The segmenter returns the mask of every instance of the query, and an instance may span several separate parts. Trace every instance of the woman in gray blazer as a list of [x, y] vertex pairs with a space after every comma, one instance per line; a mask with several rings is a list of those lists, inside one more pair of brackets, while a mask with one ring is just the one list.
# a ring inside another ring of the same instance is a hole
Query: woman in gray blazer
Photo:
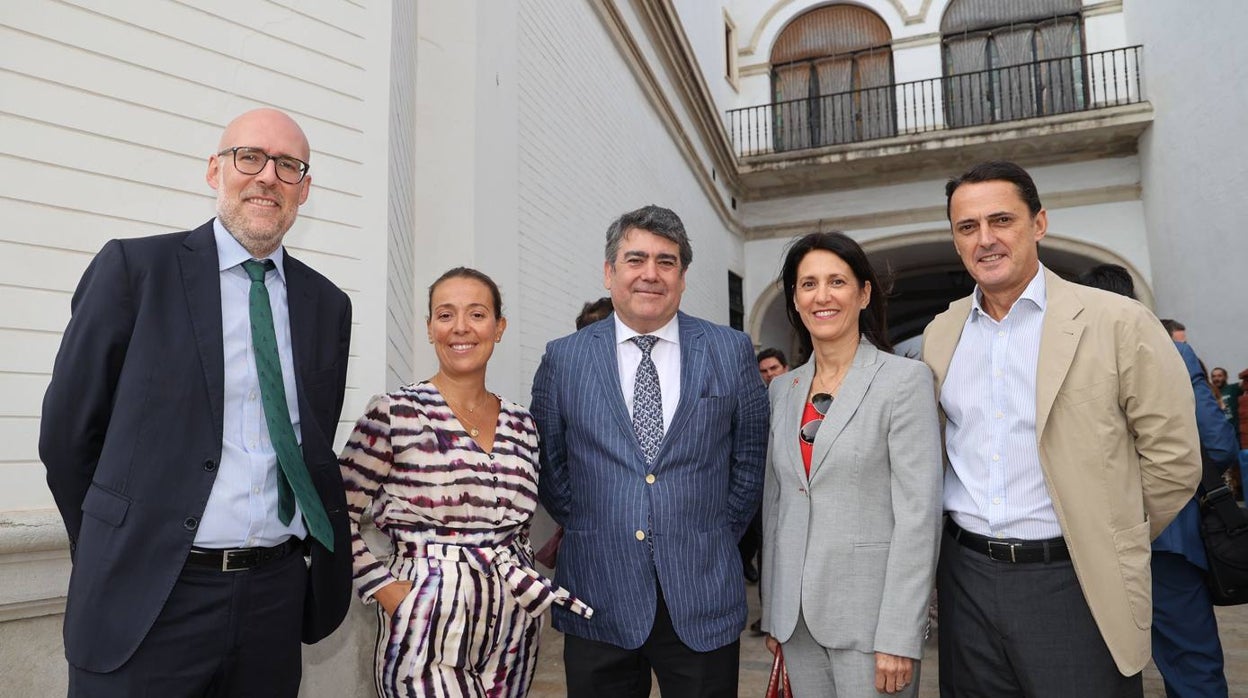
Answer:
[[771, 428], [764, 494], [763, 626], [769, 647], [781, 644], [796, 696], [874, 696], [880, 693], [915, 695], [938, 545], [941, 510], [941, 447], [932, 376], [924, 363], [892, 355], [885, 327], [885, 295], [860, 245], [841, 233], [812, 233], [797, 240], [788, 249], [782, 272], [787, 314], [798, 335], [812, 351], [809, 362], [770, 383]]

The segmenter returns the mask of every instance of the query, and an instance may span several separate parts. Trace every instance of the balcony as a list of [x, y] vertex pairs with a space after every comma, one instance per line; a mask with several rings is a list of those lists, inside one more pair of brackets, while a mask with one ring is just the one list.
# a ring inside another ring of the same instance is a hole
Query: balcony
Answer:
[[1141, 45], [1036, 62], [728, 111], [727, 128], [738, 158], [745, 200], [752, 200], [948, 175], [987, 158], [1008, 158], [1030, 165], [1124, 155], [1136, 152], [1139, 134], [1152, 122], [1152, 106], [1143, 99], [1140, 67]]

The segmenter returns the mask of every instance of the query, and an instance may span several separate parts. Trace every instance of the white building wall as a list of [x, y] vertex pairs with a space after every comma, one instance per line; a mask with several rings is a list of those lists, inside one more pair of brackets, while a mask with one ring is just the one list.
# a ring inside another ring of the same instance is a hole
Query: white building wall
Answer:
[[387, 234], [386, 367], [385, 390], [392, 390], [415, 378], [415, 345], [418, 338], [423, 336], [420, 324], [419, 294], [414, 285], [414, 266], [416, 262], [415, 160], [417, 19], [416, 4], [408, 2], [398, 2], [393, 5], [390, 41], [390, 89], [388, 166], [390, 175]]
[[[446, 2], [415, 2], [417, 40], [414, 196], [415, 262], [413, 269], [413, 368], [409, 380], [426, 380], [437, 371], [436, 357], [426, 337], [427, 289], [443, 272], [458, 266], [474, 267], [491, 276], [501, 288], [505, 313], [514, 318], [518, 279], [516, 218], [517, 186], [516, 31], [517, 3]], [[509, 329], [492, 357], [488, 382], [492, 389], [514, 400], [527, 394], [527, 385], [521, 390], [518, 367], [520, 351], [514, 329]]]
[[1199, 4], [1127, 0], [1124, 11], [1128, 42], [1143, 44], [1146, 95], [1157, 110], [1154, 123], [1141, 139], [1143, 197], [1148, 227], [1148, 246], [1155, 262], [1153, 274], [1159, 316], [1177, 318], [1187, 326], [1190, 341], [1208, 367], [1224, 366], [1233, 376], [1247, 366], [1248, 275], [1243, 268], [1248, 255], [1248, 166], [1248, 151], [1241, 137], [1248, 119], [1248, 50], [1242, 38], [1242, 28], [1248, 25], [1248, 4], [1234, 0], [1213, 0]]
[[[730, 17], [736, 31], [741, 31], [736, 26], [736, 19], [726, 7], [724, 0], [673, 0], [680, 22], [713, 98], [716, 111], [720, 113], [735, 106], [737, 99], [737, 90], [729, 80], [725, 39], [726, 14]], [[731, 48], [735, 55], [740, 36]]]
[[[69, 561], [62, 528], [44, 481], [36, 450], [40, 405], [77, 281], [95, 252], [108, 240], [189, 229], [215, 216], [215, 192], [203, 181], [208, 161], [228, 120], [248, 109], [267, 104], [287, 111], [304, 127], [312, 147], [312, 191], [286, 241], [289, 251], [328, 276], [352, 297], [355, 319], [347, 398], [338, 443], [370, 394], [386, 383], [387, 283], [387, 249], [391, 5], [279, 0], [263, 4], [223, 0], [208, 3], [17, 0], [0, 4], [0, 127], [4, 135], [0, 159], [0, 281], [0, 482], [0, 665], [27, 669], [0, 672], [0, 695], [54, 695], [65, 691], [59, 630]], [[351, 695], [368, 684], [355, 659], [365, 656], [371, 637], [356, 608], [353, 619], [335, 638], [308, 651], [304, 695]]]
[[526, 0], [520, 4], [519, 27], [519, 268], [523, 270], [510, 333], [519, 333], [522, 350], [522, 402], [527, 400], [528, 388], [547, 341], [574, 331], [574, 320], [584, 302], [603, 296], [603, 259], [606, 227], [622, 213], [650, 203], [669, 207], [681, 215], [692, 241], [694, 256], [682, 305], [684, 311], [718, 322], [727, 323], [727, 268], [743, 272], [740, 241], [726, 228], [617, 48], [603, 23], [588, 4], [549, 0]]
[[[6, 69], [1, 92], [5, 144], [0, 166], [7, 193], [0, 203], [0, 333], [6, 349], [0, 359], [0, 433], [20, 450], [0, 463], [0, 511], [52, 506], [35, 450], [39, 406], [59, 340], [69, 316], [69, 297], [92, 255], [109, 239], [189, 229], [216, 215], [214, 193], [204, 181], [207, 160], [228, 120], [247, 109], [266, 104], [284, 109], [302, 124], [312, 145], [312, 192], [287, 240], [288, 248], [352, 294], [358, 324], [371, 331], [368, 307], [384, 307], [384, 292], [365, 269], [370, 244], [384, 239], [384, 225], [365, 229], [370, 206], [385, 206], [385, 163], [368, 160], [369, 126], [368, 11], [347, 4], [329, 3], [294, 10], [275, 3], [247, 8], [248, 22], [235, 21], [226, 6], [207, 9], [173, 3], [60, 2], [21, 0], [0, 7], [0, 37]], [[358, 384], [371, 369], [352, 365], [352, 384]]]

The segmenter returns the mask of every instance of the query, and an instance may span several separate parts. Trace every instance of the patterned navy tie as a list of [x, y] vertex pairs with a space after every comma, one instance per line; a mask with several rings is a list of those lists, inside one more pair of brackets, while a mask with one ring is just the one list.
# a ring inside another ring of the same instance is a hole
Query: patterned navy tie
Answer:
[[651, 357], [651, 351], [658, 338], [651, 335], [640, 335], [630, 339], [640, 348], [642, 355], [635, 380], [633, 402], [633, 426], [647, 463], [652, 463], [657, 453], [664, 434], [662, 399], [657, 369]]
[[251, 280], [249, 303], [253, 345], [263, 408], [271, 442], [278, 457], [279, 520], [286, 525], [292, 520], [297, 500], [310, 535], [333, 552], [333, 531], [325, 510], [305, 465], [300, 447], [295, 436], [287, 402], [268, 291], [264, 283], [265, 272], [276, 267], [271, 260], [248, 260], [241, 264]]

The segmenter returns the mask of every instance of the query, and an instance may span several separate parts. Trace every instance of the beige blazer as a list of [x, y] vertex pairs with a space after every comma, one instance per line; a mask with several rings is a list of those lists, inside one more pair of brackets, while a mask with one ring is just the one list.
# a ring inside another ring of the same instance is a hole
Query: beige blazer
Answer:
[[930, 370], [920, 362], [884, 353], [864, 339], [814, 441], [810, 477], [806, 476], [797, 436], [814, 372], [813, 360], [771, 381], [771, 429], [763, 503], [764, 555], [762, 588], [763, 628], [783, 643], [791, 639], [800, 613], [816, 641], [825, 647], [887, 653], [920, 660], [939, 541], [942, 478], [940, 434]]
[[[1069, 283], [1046, 269], [1047, 304], [1042, 328], [1036, 387], [1036, 425], [1039, 457], [1047, 487], [1085, 598], [1120, 672], [1129, 676], [1141, 671], [1150, 657], [1151, 599], [1150, 543], [1189, 501], [1200, 478], [1201, 465], [1193, 395], [1183, 362], [1157, 318], [1139, 303], [1118, 295]], [[927, 326], [924, 336], [923, 357], [934, 372], [938, 396], [972, 304], [969, 296], [954, 303]]]

